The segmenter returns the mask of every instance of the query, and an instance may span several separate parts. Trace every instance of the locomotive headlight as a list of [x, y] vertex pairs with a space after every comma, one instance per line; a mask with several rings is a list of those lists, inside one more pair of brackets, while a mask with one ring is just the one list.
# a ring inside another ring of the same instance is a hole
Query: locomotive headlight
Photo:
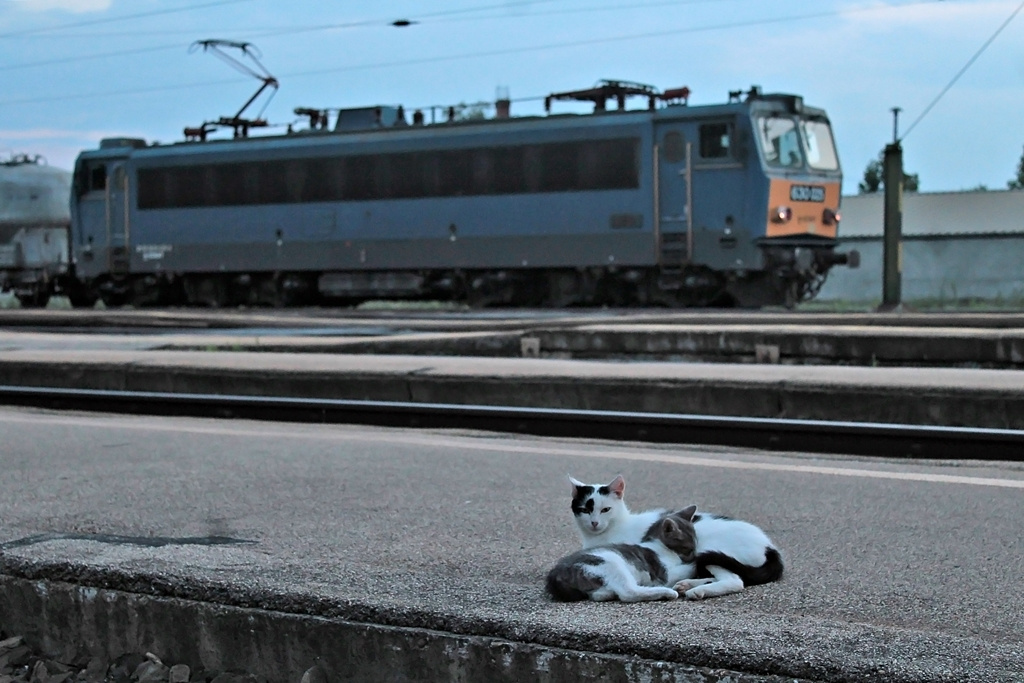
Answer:
[[836, 210], [826, 208], [823, 212], [822, 221], [824, 225], [837, 225], [841, 219], [840, 213]]
[[785, 223], [791, 220], [792, 216], [792, 210], [786, 206], [779, 206], [772, 210], [771, 217], [772, 222], [781, 223]]

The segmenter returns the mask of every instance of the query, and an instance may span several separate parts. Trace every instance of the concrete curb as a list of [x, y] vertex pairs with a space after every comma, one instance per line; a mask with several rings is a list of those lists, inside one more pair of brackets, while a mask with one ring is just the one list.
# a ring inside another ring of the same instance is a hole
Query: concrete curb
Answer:
[[320, 667], [328, 681], [471, 681], [561, 683], [571, 680], [642, 681], [653, 683], [799, 683], [798, 679], [707, 669], [637, 657], [578, 651], [476, 635], [462, 635], [421, 628], [388, 626], [111, 590], [54, 581], [29, 580], [0, 574], [0, 610], [7, 624], [52, 658], [65, 663], [95, 656], [111, 661], [126, 652], [152, 652], [196, 669], [245, 671], [267, 681], [299, 681], [311, 666]]
[[695, 359], [716, 362], [754, 362], [765, 355], [769, 362], [915, 366], [926, 367], [949, 367], [953, 366], [1011, 368], [1024, 367], [1024, 336], [1019, 329], [991, 329], [879, 327], [837, 325], [826, 328], [798, 325], [730, 325], [717, 327], [681, 325], [644, 325], [630, 326], [593, 325], [566, 329], [539, 330], [530, 334], [539, 340], [539, 354], [571, 358]]
[[349, 356], [306, 354], [178, 352], [85, 352], [17, 351], [0, 353], [0, 384], [126, 390], [520, 406], [898, 423], [1012, 429], [1024, 429], [1024, 372], [987, 370], [641, 363], [401, 356]]

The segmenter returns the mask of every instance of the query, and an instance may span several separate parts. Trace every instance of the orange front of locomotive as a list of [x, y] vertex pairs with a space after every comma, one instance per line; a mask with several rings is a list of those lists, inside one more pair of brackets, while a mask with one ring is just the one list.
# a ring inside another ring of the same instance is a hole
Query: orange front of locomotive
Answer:
[[764, 235], [768, 238], [803, 236], [836, 239], [840, 215], [841, 184], [837, 181], [819, 182], [794, 181], [780, 178], [772, 178], [770, 182], [768, 210]]

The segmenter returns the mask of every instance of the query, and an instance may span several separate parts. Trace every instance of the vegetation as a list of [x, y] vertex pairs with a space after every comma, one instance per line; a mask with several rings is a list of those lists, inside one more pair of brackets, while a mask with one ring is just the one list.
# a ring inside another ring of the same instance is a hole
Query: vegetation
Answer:
[[[925, 313], [946, 312], [994, 312], [1013, 311], [1018, 312], [1024, 310], [1024, 293], [1005, 297], [1001, 296], [990, 299], [937, 297], [903, 300], [905, 310]], [[850, 300], [822, 301], [814, 300], [800, 304], [796, 310], [803, 312], [829, 312], [833, 313], [850, 312], [875, 312], [881, 304], [881, 299], [854, 301]]]
[[[878, 158], [869, 162], [864, 172], [863, 180], [858, 185], [860, 194], [870, 194], [878, 192], [884, 187], [883, 166], [884, 150]], [[1015, 177], [1007, 181], [1007, 188], [1012, 190], [1019, 189], [1024, 189], [1024, 152], [1018, 163]], [[919, 174], [908, 174], [904, 171], [904, 190], [910, 192], [917, 192], [919, 188]], [[972, 192], [982, 192], [990, 190], [984, 183], [964, 190]]]
[[455, 116], [454, 121], [482, 120], [486, 118], [486, 110], [490, 103], [475, 103], [471, 104], [461, 103], [455, 106], [454, 111]]
[[404, 311], [408, 312], [421, 311], [431, 312], [438, 311], [466, 311], [471, 310], [467, 305], [459, 302], [441, 301], [402, 301], [380, 300], [370, 300], [359, 304], [355, 308], [360, 311]]
[[[878, 158], [869, 162], [865, 170], [863, 179], [859, 184], [859, 190], [860, 194], [869, 194], [878, 192], [884, 186], [883, 165], [884, 151], [879, 154]], [[904, 190], [910, 192], [917, 192], [919, 189], [919, 178], [918, 174], [908, 174], [904, 170], [903, 180]]]
[[1024, 189], [1024, 154], [1023, 152], [1020, 160], [1019, 160], [1016, 173], [1016, 177], [1007, 182], [1008, 189]]

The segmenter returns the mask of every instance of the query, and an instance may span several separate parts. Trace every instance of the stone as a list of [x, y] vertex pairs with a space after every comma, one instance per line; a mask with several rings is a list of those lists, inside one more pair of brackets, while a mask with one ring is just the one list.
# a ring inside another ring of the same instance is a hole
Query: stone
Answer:
[[37, 660], [31, 669], [31, 673], [29, 677], [29, 683], [49, 683], [49, 675], [47, 671], [45, 663], [41, 660]]
[[28, 646], [21, 644], [0, 654], [0, 670], [9, 667], [18, 667], [26, 664], [31, 654], [31, 650]]
[[13, 649], [23, 643], [23, 636], [14, 636], [1, 641], [0, 642], [0, 651], [4, 651]]
[[190, 675], [190, 669], [188, 665], [182, 664], [176, 664], [170, 668], [169, 679], [169, 683], [189, 683]]
[[258, 683], [258, 681], [254, 675], [231, 672], [225, 672], [216, 676], [210, 683]]
[[166, 683], [169, 679], [169, 668], [158, 660], [147, 659], [136, 668], [131, 677], [134, 682], [141, 683]]
[[98, 657], [93, 657], [88, 663], [84, 671], [84, 683], [103, 683], [107, 675], [108, 665], [105, 659]]
[[132, 675], [145, 660], [144, 656], [138, 653], [126, 653], [117, 658], [108, 671], [108, 679], [109, 683], [130, 683]]
[[328, 679], [325, 671], [318, 665], [314, 665], [305, 671], [301, 678], [300, 683], [328, 683]]

